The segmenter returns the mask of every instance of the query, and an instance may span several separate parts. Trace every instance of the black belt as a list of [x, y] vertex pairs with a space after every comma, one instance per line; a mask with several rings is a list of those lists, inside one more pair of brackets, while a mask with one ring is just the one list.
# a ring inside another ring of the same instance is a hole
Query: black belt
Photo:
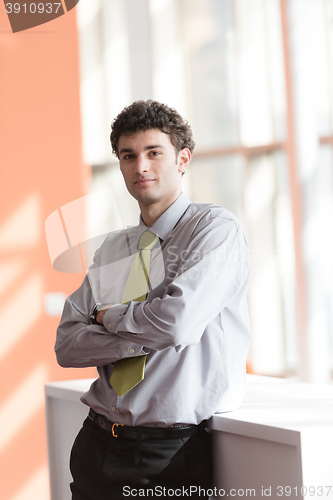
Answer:
[[[114, 437], [132, 441], [141, 442], [148, 440], [169, 439], [177, 439], [191, 436], [199, 427], [201, 424], [182, 427], [174, 428], [159, 428], [135, 426], [126, 426], [122, 424], [114, 423], [104, 416], [96, 413], [94, 410], [90, 409], [88, 417], [93, 421], [97, 423], [102, 429]], [[205, 424], [206, 420], [201, 423]]]

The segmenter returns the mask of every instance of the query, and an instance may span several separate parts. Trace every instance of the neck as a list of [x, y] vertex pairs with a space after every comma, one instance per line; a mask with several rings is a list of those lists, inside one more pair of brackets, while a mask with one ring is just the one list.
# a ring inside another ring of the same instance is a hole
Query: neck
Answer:
[[181, 193], [180, 191], [177, 195], [167, 201], [163, 201], [165, 203], [157, 202], [149, 204], [143, 204], [139, 202], [140, 212], [141, 210], [141, 216], [145, 224], [149, 227], [151, 227], [162, 214], [177, 200]]

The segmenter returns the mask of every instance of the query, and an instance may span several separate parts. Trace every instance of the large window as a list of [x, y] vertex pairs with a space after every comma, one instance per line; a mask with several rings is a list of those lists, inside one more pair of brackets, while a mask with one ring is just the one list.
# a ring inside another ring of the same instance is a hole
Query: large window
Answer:
[[331, 225], [333, 214], [333, 139], [332, 135], [333, 109], [333, 57], [332, 2], [327, 0], [103, 0], [83, 0], [78, 4], [79, 18], [83, 131], [86, 163], [93, 165], [92, 191], [112, 186], [125, 225], [136, 224], [138, 209], [128, 194], [108, 144], [110, 122], [122, 108], [134, 100], [152, 98], [176, 107], [192, 124], [197, 145], [191, 166], [184, 178], [184, 190], [194, 201], [218, 203], [236, 214], [246, 234], [252, 261], [252, 279], [249, 292], [249, 302], [253, 337], [250, 356], [253, 372], [272, 375], [299, 375], [305, 380], [330, 381], [333, 362], [333, 290], [332, 271], [333, 239]]

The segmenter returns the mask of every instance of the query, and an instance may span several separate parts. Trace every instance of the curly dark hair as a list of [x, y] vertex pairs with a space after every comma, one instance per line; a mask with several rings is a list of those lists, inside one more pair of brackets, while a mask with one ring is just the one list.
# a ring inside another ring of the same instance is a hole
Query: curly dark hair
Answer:
[[145, 101], [141, 100], [134, 102], [123, 110], [112, 122], [110, 139], [113, 153], [119, 158], [118, 142], [121, 135], [131, 135], [139, 131], [145, 131], [151, 129], [158, 129], [165, 133], [169, 134], [172, 145], [174, 146], [177, 154], [184, 148], [188, 148], [192, 152], [195, 146], [190, 125], [181, 116], [176, 110], [156, 101], [150, 100]]

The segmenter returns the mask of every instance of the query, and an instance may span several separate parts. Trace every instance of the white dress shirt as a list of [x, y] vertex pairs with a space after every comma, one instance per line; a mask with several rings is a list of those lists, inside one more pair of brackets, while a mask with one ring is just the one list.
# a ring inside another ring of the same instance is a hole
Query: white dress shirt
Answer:
[[[127, 425], [157, 426], [161, 427], [172, 426], [178, 423], [197, 424], [218, 412], [231, 411], [239, 405], [245, 389], [245, 366], [250, 337], [246, 295], [250, 274], [249, 255], [245, 238], [234, 215], [217, 205], [192, 203], [183, 194], [147, 229], [141, 218], [139, 226], [110, 234], [95, 255], [93, 264], [81, 287], [66, 300], [62, 317], [57, 333], [56, 352], [59, 365], [66, 367], [79, 367], [96, 366], [100, 376], [82, 398], [84, 403], [113, 421]], [[148, 229], [158, 236], [160, 243], [152, 251], [149, 293], [145, 301], [121, 304], [121, 296], [133, 260], [135, 256], [140, 235]], [[109, 382], [114, 363], [119, 359], [147, 354], [144, 380], [122, 397], [117, 396]], [[104, 316], [104, 325], [89, 325], [89, 314], [95, 302], [114, 303]]]

